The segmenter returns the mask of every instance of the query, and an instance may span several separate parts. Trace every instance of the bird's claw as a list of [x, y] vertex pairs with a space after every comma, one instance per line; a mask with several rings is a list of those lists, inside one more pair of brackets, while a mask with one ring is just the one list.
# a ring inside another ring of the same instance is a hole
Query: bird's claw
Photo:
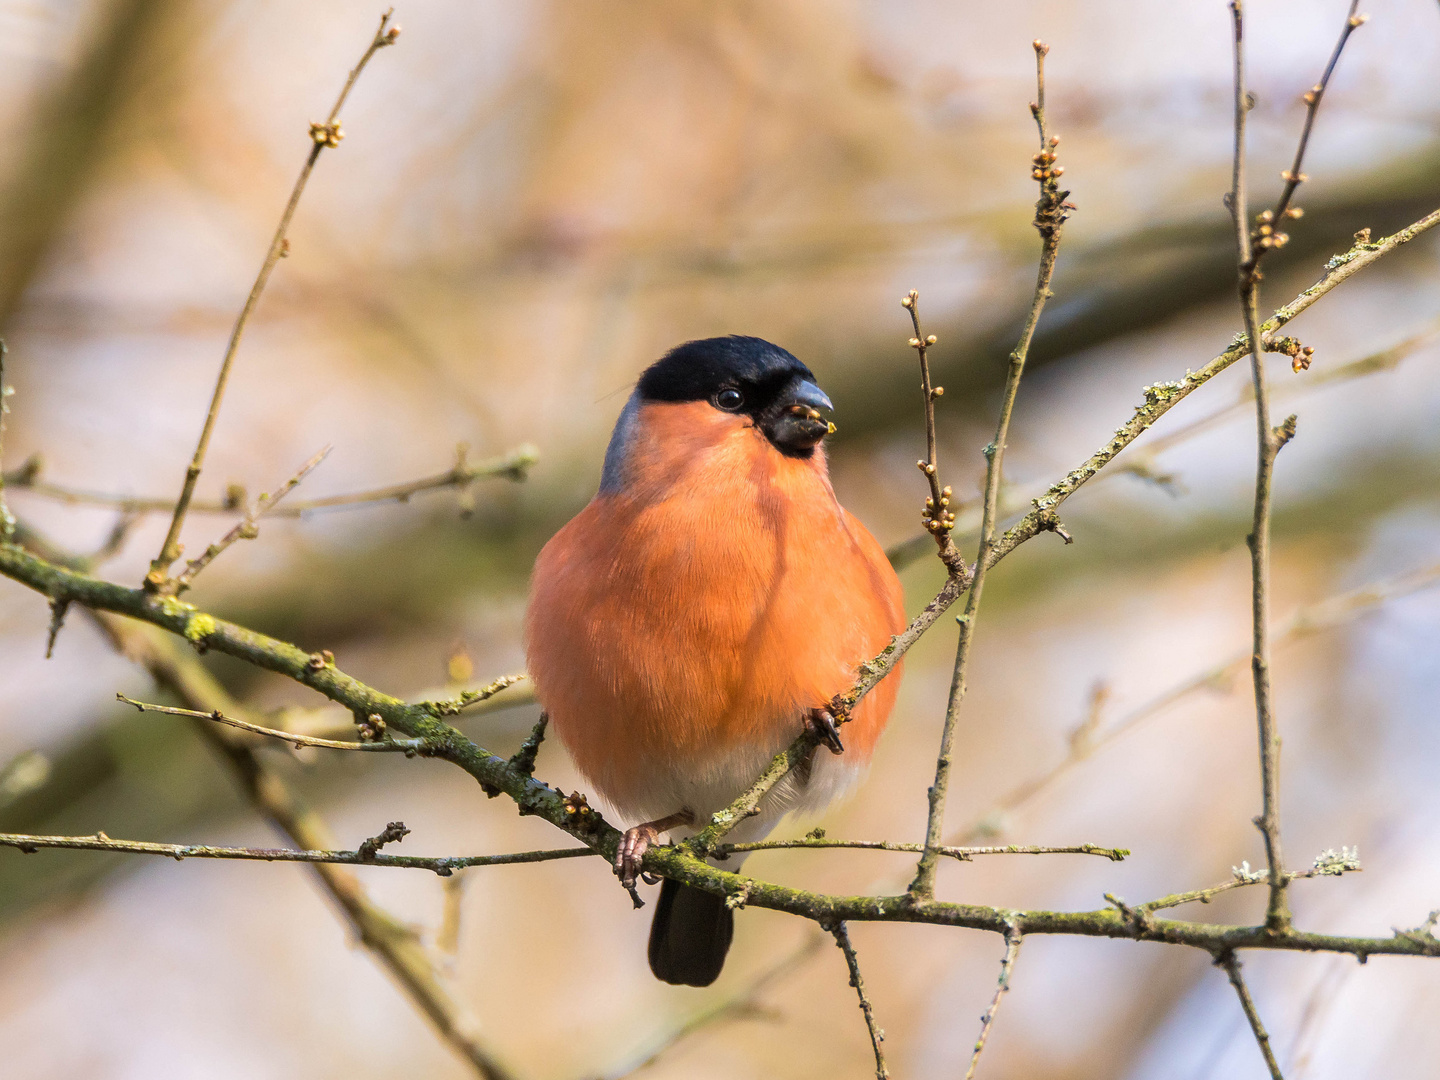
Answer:
[[839, 734], [835, 718], [828, 708], [816, 708], [806, 713], [805, 722], [806, 728], [835, 755], [843, 754], [845, 748]]
[[640, 871], [643, 858], [647, 850], [658, 838], [659, 832], [652, 823], [645, 823], [626, 830], [618, 847], [614, 862], [614, 869], [622, 884], [628, 889], [633, 889]]

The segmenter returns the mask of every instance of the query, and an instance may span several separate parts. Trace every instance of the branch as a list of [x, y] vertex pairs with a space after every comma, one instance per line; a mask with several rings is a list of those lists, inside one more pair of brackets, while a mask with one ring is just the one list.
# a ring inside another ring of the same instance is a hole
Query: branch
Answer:
[[186, 569], [175, 581], [174, 590], [177, 595], [189, 589], [195, 577], [226, 549], [240, 539], [252, 539], [258, 536], [258, 520], [267, 514], [328, 456], [332, 448], [328, 445], [310, 459], [273, 495], [262, 493], [254, 507], [247, 509], [241, 522], [237, 523], [220, 541], [210, 545], [202, 555], [188, 563]]
[[951, 577], [966, 579], [969, 575], [968, 568], [951, 535], [955, 522], [955, 514], [948, 509], [953, 492], [950, 486], [942, 487], [937, 473], [938, 459], [934, 401], [944, 394], [944, 388], [932, 385], [927, 348], [938, 341], [934, 335], [925, 335], [921, 327], [918, 310], [918, 291], [912, 289], [900, 302], [910, 313], [915, 334], [908, 343], [917, 351], [920, 369], [926, 433], [927, 457], [916, 463], [928, 481], [931, 494], [922, 513], [923, 525], [933, 536], [938, 548], [938, 555]]
[[1011, 354], [994, 440], [985, 451], [988, 460], [980, 541], [964, 614], [959, 617], [960, 634], [933, 785], [928, 789], [929, 809], [924, 853], [918, 863], [911, 891], [922, 898], [933, 896], [943, 824], [958, 713], [967, 689], [967, 671], [973, 636], [991, 553], [995, 549], [999, 491], [1011, 417], [1031, 340], [1048, 297], [1064, 221], [1071, 206], [1065, 201], [1069, 193], [1059, 190], [1059, 178], [1064, 168], [1055, 164], [1058, 136], [1051, 137], [1046, 128], [1044, 93], [1044, 59], [1049, 47], [1036, 39], [1037, 102], [1031, 105], [1039, 133], [1040, 152], [1034, 158], [1033, 176], [1041, 184], [1034, 222], [1042, 241], [1034, 297], [1019, 341]]
[[144, 703], [117, 692], [116, 699], [134, 707], [141, 712], [151, 712], [217, 722], [243, 731], [289, 743], [297, 749], [307, 747], [369, 752], [401, 752], [409, 756], [426, 753], [431, 747], [422, 740], [396, 740], [387, 737], [381, 741], [342, 741], [305, 735], [285, 730], [269, 728], [224, 715], [219, 709], [208, 712]]
[[[267, 512], [267, 516], [278, 518], [300, 518], [321, 510], [358, 508], [392, 502], [407, 502], [413, 495], [445, 488], [458, 488], [464, 493], [474, 481], [487, 478], [502, 478], [518, 481], [525, 480], [529, 468], [539, 460], [538, 450], [530, 444], [524, 444], [499, 456], [472, 464], [465, 462], [463, 448], [457, 465], [444, 472], [412, 481], [352, 493], [321, 497], [310, 500], [291, 500], [284, 508]], [[135, 515], [157, 512], [173, 513], [176, 502], [165, 498], [124, 496], [75, 488], [42, 480], [40, 460], [32, 458], [18, 468], [4, 475], [4, 483], [10, 487], [69, 504], [108, 506]], [[217, 501], [191, 500], [189, 514], [230, 514], [239, 509], [244, 500], [243, 492], [233, 490], [227, 498]]]
[[1271, 1076], [1273, 1080], [1284, 1080], [1283, 1076], [1270, 1044], [1269, 1037], [1259, 1015], [1242, 975], [1240, 961], [1233, 952], [1227, 952], [1216, 962], [1225, 969], [1236, 992]]
[[964, 1080], [974, 1080], [980, 1057], [988, 1040], [989, 1034], [1003, 996], [1008, 991], [1010, 980], [1023, 938], [1022, 933], [1017, 929], [1012, 930], [1008, 929], [1005, 934], [1006, 949], [1002, 962], [997, 988], [987, 1009], [981, 1018], [981, 1029], [973, 1050], [973, 1054]]
[[1243, 0], [1231, 0], [1234, 39], [1234, 152], [1229, 206], [1235, 224], [1239, 297], [1251, 361], [1257, 424], [1257, 460], [1252, 528], [1248, 537], [1252, 566], [1252, 665], [1262, 780], [1262, 814], [1254, 821], [1264, 839], [1271, 883], [1266, 922], [1275, 933], [1284, 933], [1290, 922], [1279, 819], [1280, 742], [1274, 715], [1270, 672], [1269, 615], [1270, 579], [1270, 543], [1274, 463], [1281, 448], [1295, 435], [1295, 416], [1272, 428], [1263, 355], [1265, 348], [1258, 316], [1259, 265], [1265, 254], [1286, 243], [1287, 235], [1273, 230], [1285, 217], [1298, 217], [1301, 209], [1289, 206], [1295, 190], [1305, 178], [1301, 166], [1321, 97], [1350, 34], [1365, 20], [1356, 16], [1357, 0], [1352, 0], [1345, 25], [1320, 83], [1305, 95], [1308, 108], [1292, 168], [1281, 175], [1286, 183], [1275, 209], [1261, 215], [1254, 233], [1250, 232], [1246, 190], [1245, 130], [1247, 114], [1253, 103], [1245, 87]]
[[[1247, 861], [1232, 869], [1232, 878], [1212, 887], [1174, 894], [1141, 904], [1133, 910], [1144, 916], [1153, 911], [1171, 908], [1193, 902], [1208, 903], [1221, 893], [1269, 881], [1269, 871], [1252, 871]], [[1349, 872], [1359, 872], [1361, 868], [1357, 850], [1343, 847], [1339, 852], [1329, 849], [1317, 856], [1311, 868], [1303, 871], [1290, 871], [1285, 874], [1287, 884], [1293, 881], [1325, 876], [1337, 876]], [[1107, 896], [1114, 903], [1120, 903]]]
[[[311, 866], [323, 888], [336, 904], [361, 943], [393, 977], [413, 1004], [430, 1019], [440, 1036], [486, 1080], [507, 1080], [509, 1074], [480, 1039], [477, 1021], [451, 995], [440, 976], [438, 964], [410, 927], [373, 902], [353, 872], [335, 865], [316, 863]], [[258, 754], [216, 724], [197, 724], [199, 733], [223, 759], [256, 810], [301, 849], [329, 849], [334, 845], [327, 823], [308, 807], [278, 772], [268, 767]], [[195, 657], [182, 653], [177, 641], [101, 612], [93, 612], [97, 622], [116, 649], [145, 668], [160, 686], [188, 705], [232, 714], [243, 711]]]
[[169, 857], [179, 861], [189, 858], [320, 864], [357, 865], [427, 870], [446, 878], [458, 870], [475, 867], [534, 863], [595, 855], [591, 849], [581, 847], [474, 856], [422, 857], [392, 855], [377, 850], [383, 844], [399, 838], [382, 832], [372, 848], [362, 844], [358, 850], [323, 850], [178, 844], [112, 839], [102, 832], [87, 836], [64, 836], [0, 833], [0, 847], [14, 848], [30, 855], [42, 849], [88, 850]]
[[886, 1065], [882, 1045], [885, 1033], [876, 1025], [872, 1005], [867, 996], [857, 957], [844, 922], [837, 922], [828, 928], [845, 957], [850, 976], [849, 983], [856, 991], [872, 1045], [875, 1062], [876, 1080], [888, 1080], [890, 1074]]
[[[722, 857], [730, 854], [793, 849], [821, 849], [834, 848], [916, 853], [926, 850], [922, 844], [881, 841], [862, 841], [836, 840], [813, 836], [809, 836], [802, 839], [752, 842], [719, 845], [716, 852]], [[943, 846], [934, 849], [939, 855], [969, 862], [975, 856], [1006, 854], [1079, 854], [1100, 856], [1116, 862], [1123, 861], [1131, 852], [1126, 848], [1107, 848], [1089, 844], [1069, 846], [1012, 845], [967, 847]]]
[[145, 579], [146, 587], [154, 592], [169, 588], [168, 569], [183, 552], [178, 540], [203, 465], [235, 356], [246, 326], [279, 259], [288, 254], [289, 246], [286, 234], [313, 168], [324, 149], [338, 147], [343, 135], [338, 119], [339, 112], [359, 76], [373, 55], [382, 48], [394, 44], [399, 34], [399, 27], [389, 27], [390, 10], [381, 17], [379, 27], [357, 65], [351, 71], [324, 124], [310, 124], [311, 147], [285, 207], [257, 277], [237, 319], [226, 349], [203, 427], [180, 493], [165, 540]]

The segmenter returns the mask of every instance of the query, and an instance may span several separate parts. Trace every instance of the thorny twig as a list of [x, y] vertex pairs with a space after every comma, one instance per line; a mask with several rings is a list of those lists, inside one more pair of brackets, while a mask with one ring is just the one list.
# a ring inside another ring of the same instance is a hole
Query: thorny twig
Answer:
[[[1054, 162], [1059, 139], [1047, 131], [1044, 94], [1044, 58], [1049, 48], [1038, 40], [1034, 42], [1038, 97], [1032, 107], [1039, 135], [1040, 150], [1034, 158], [1033, 177], [1041, 184], [1034, 224], [1041, 237], [1041, 251], [1034, 297], [1019, 342], [1011, 353], [994, 440], [984, 451], [988, 459], [979, 547], [963, 614], [959, 618], [960, 630], [953, 676], [944, 720], [934, 782], [928, 791], [929, 807], [925, 845], [910, 891], [921, 898], [933, 896], [941, 837], [958, 713], [966, 692], [968, 662], [985, 579], [996, 540], [999, 491], [1011, 418], [1030, 343], [1048, 297], [1064, 221], [1073, 207], [1066, 202], [1069, 192], [1060, 190], [1059, 178], [1065, 170]], [[1059, 520], [1052, 516], [1047, 526], [1060, 532]]]
[[168, 578], [168, 569], [182, 554], [179, 537], [206, 455], [236, 353], [247, 324], [278, 261], [288, 253], [289, 245], [286, 235], [310, 175], [323, 150], [338, 147], [343, 135], [338, 119], [339, 113], [356, 81], [373, 55], [382, 48], [394, 44], [399, 35], [399, 26], [389, 26], [392, 11], [387, 11], [381, 18], [378, 29], [358, 63], [351, 71], [324, 124], [310, 124], [311, 146], [284, 210], [257, 277], [233, 328], [222, 362], [206, 418], [183, 484], [164, 542], [145, 579], [146, 588], [153, 592], [171, 591], [173, 584]]
[[826, 927], [834, 937], [837, 945], [843, 953], [849, 972], [849, 983], [856, 991], [872, 1045], [875, 1062], [876, 1080], [888, 1080], [890, 1074], [886, 1065], [883, 1049], [884, 1032], [876, 1025], [872, 1003], [867, 996], [856, 953], [851, 942], [846, 924], [842, 921]]
[[974, 1047], [972, 1057], [965, 1075], [965, 1080], [974, 1080], [980, 1057], [988, 1040], [989, 1034], [1003, 996], [1009, 989], [1010, 980], [1023, 938], [1023, 934], [1018, 927], [1007, 927], [1005, 934], [1006, 950], [1003, 958], [996, 990], [986, 1011], [981, 1018], [981, 1029]]

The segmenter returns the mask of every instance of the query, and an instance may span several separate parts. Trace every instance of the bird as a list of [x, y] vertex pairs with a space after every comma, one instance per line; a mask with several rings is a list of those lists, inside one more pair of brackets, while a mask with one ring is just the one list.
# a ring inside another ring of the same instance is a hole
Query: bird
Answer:
[[[809, 727], [829, 749], [790, 773], [729, 836], [736, 842], [763, 838], [788, 812], [815, 813], [859, 784], [895, 703], [898, 669], [857, 703], [839, 735], [827, 706], [905, 626], [902, 587], [879, 542], [835, 499], [822, 442], [836, 427], [823, 415], [834, 408], [809, 368], [788, 351], [760, 338], [734, 335], [684, 342], [642, 372], [614, 427], [594, 499], [545, 544], [534, 565], [524, 631], [527, 664], [540, 705], [577, 770], [618, 816], [631, 821], [616, 857], [616, 872], [632, 890], [645, 851], [663, 835], [688, 837], [753, 784], [773, 757]], [[674, 985], [707, 986], [719, 976], [733, 935], [733, 914], [722, 898], [666, 878], [652, 922], [647, 959], [656, 978]]]

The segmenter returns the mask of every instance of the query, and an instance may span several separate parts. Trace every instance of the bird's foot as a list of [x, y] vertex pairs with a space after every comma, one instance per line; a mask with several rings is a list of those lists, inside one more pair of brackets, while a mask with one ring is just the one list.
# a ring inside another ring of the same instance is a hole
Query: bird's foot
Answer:
[[659, 832], [653, 823], [645, 823], [626, 830], [617, 849], [614, 864], [614, 869], [622, 884], [627, 888], [634, 888], [644, 855], [648, 849], [658, 838]]
[[614, 869], [624, 888], [633, 889], [640, 874], [643, 858], [648, 848], [658, 840], [660, 833], [674, 826], [694, 824], [694, 815], [688, 810], [683, 810], [664, 818], [643, 823], [626, 830], [618, 846], [614, 862]]
[[828, 708], [810, 709], [805, 715], [805, 727], [811, 733], [835, 755], [843, 754], [845, 748], [840, 738], [835, 718]]

